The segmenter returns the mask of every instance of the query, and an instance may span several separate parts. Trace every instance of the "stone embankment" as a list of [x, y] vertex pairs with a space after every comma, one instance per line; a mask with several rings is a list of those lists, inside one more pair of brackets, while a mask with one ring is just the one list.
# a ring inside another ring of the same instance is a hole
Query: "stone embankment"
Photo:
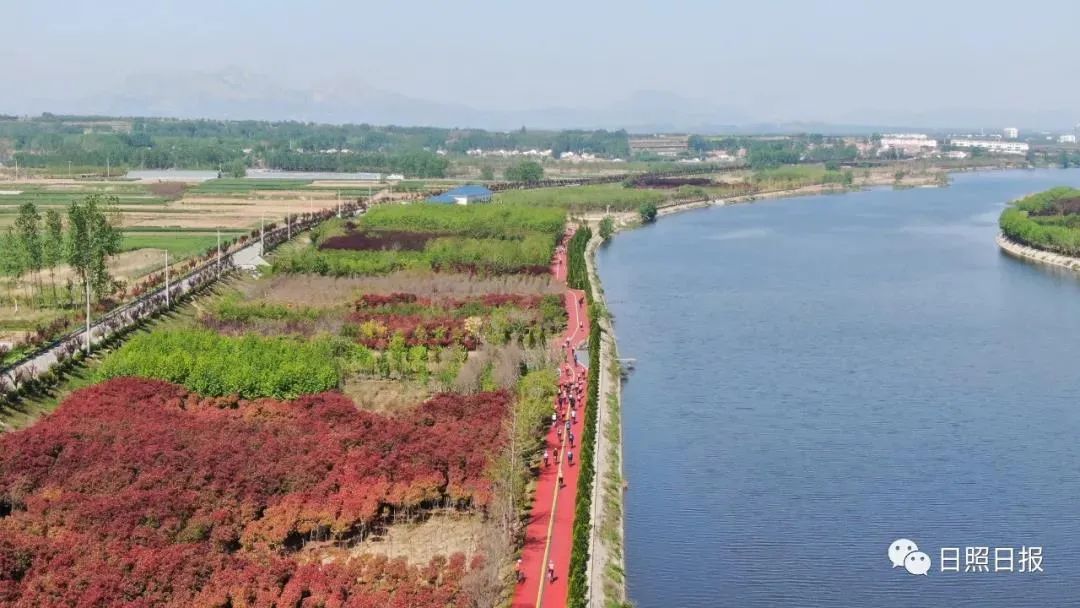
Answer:
[[1007, 237], [1003, 233], [999, 233], [996, 239], [998, 246], [1006, 253], [1015, 257], [1040, 263], [1064, 268], [1080, 272], [1080, 258], [1067, 256], [1039, 249], [1024, 245]]
[[601, 339], [595, 463], [596, 476], [593, 486], [589, 561], [587, 567], [590, 608], [601, 608], [626, 605], [624, 544], [623, 499], [625, 484], [622, 463], [621, 380], [614, 329], [608, 316], [602, 288], [595, 264], [595, 254], [603, 239], [595, 235], [587, 246], [586, 259], [594, 299], [600, 312], [598, 319], [601, 329]]

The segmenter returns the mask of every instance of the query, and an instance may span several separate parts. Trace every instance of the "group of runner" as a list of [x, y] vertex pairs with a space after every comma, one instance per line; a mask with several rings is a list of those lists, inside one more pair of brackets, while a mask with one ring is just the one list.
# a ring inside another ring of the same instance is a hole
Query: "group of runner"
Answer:
[[[543, 454], [543, 468], [555, 466], [557, 470], [556, 493], [566, 486], [560, 464], [564, 456], [567, 466], [574, 466], [574, 451], [576, 447], [579, 416], [577, 411], [582, 408], [586, 398], [586, 378], [585, 369], [578, 361], [576, 349], [584, 342], [585, 336], [584, 318], [586, 305], [584, 295], [579, 293], [568, 300], [577, 314], [571, 315], [570, 334], [561, 345], [564, 362], [560, 368], [559, 384], [554, 411], [551, 416], [551, 426], [556, 432], [554, 437], [547, 433]], [[560, 244], [552, 267], [556, 278], [565, 280], [566, 265], [564, 248]], [[546, 565], [546, 577], [551, 585], [557, 580], [555, 559], [545, 551], [545, 557], [549, 558]], [[518, 583], [523, 583], [526, 577], [521, 558], [516, 565]]]

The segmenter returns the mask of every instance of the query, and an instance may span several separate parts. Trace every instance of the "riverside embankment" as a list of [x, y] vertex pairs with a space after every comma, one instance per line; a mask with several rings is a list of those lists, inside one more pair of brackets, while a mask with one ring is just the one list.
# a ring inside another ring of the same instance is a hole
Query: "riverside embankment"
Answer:
[[1072, 257], [1050, 252], [1025, 245], [1011, 239], [1000, 232], [996, 238], [996, 242], [1003, 252], [1014, 257], [1039, 263], [1063, 268], [1080, 272], [1080, 258]]

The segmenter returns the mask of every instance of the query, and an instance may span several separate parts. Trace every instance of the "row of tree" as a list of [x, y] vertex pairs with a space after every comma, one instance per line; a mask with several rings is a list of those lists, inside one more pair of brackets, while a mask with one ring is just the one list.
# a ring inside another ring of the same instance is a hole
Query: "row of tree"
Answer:
[[108, 268], [108, 258], [121, 250], [122, 233], [119, 228], [119, 215], [111, 211], [118, 200], [115, 196], [93, 194], [71, 204], [68, 209], [66, 224], [59, 210], [48, 209], [43, 216], [33, 202], [26, 202], [20, 206], [15, 222], [0, 239], [0, 274], [9, 277], [14, 305], [17, 312], [19, 304], [18, 291], [24, 277], [29, 277], [34, 299], [42, 306], [47, 302], [42, 275], [47, 271], [51, 280], [53, 302], [57, 303], [56, 272], [64, 264], [71, 268], [84, 290], [89, 290], [91, 298], [99, 299], [113, 290], [113, 281]]

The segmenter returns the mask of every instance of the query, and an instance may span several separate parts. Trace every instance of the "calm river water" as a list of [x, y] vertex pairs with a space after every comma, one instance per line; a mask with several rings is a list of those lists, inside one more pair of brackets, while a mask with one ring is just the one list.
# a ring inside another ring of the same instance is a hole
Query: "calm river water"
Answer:
[[[616, 323], [621, 355], [638, 361], [624, 391], [625, 468], [628, 479], [626, 534], [630, 596], [642, 608], [816, 606], [1080, 606], [1080, 277], [1006, 258], [994, 244], [997, 217], [1007, 200], [1057, 185], [1080, 185], [1080, 170], [961, 174], [948, 189], [882, 190], [773, 201], [683, 213], [616, 237], [599, 255], [599, 269]], [[896, 538], [911, 538], [933, 563], [928, 576], [915, 576], [891, 565], [886, 549]], [[988, 547], [988, 572], [965, 572], [965, 547]], [[1042, 573], [1020, 573], [1020, 549], [1042, 546]], [[960, 572], [940, 572], [940, 549], [958, 548]], [[1013, 573], [1005, 572], [1007, 548], [1013, 549]]]

